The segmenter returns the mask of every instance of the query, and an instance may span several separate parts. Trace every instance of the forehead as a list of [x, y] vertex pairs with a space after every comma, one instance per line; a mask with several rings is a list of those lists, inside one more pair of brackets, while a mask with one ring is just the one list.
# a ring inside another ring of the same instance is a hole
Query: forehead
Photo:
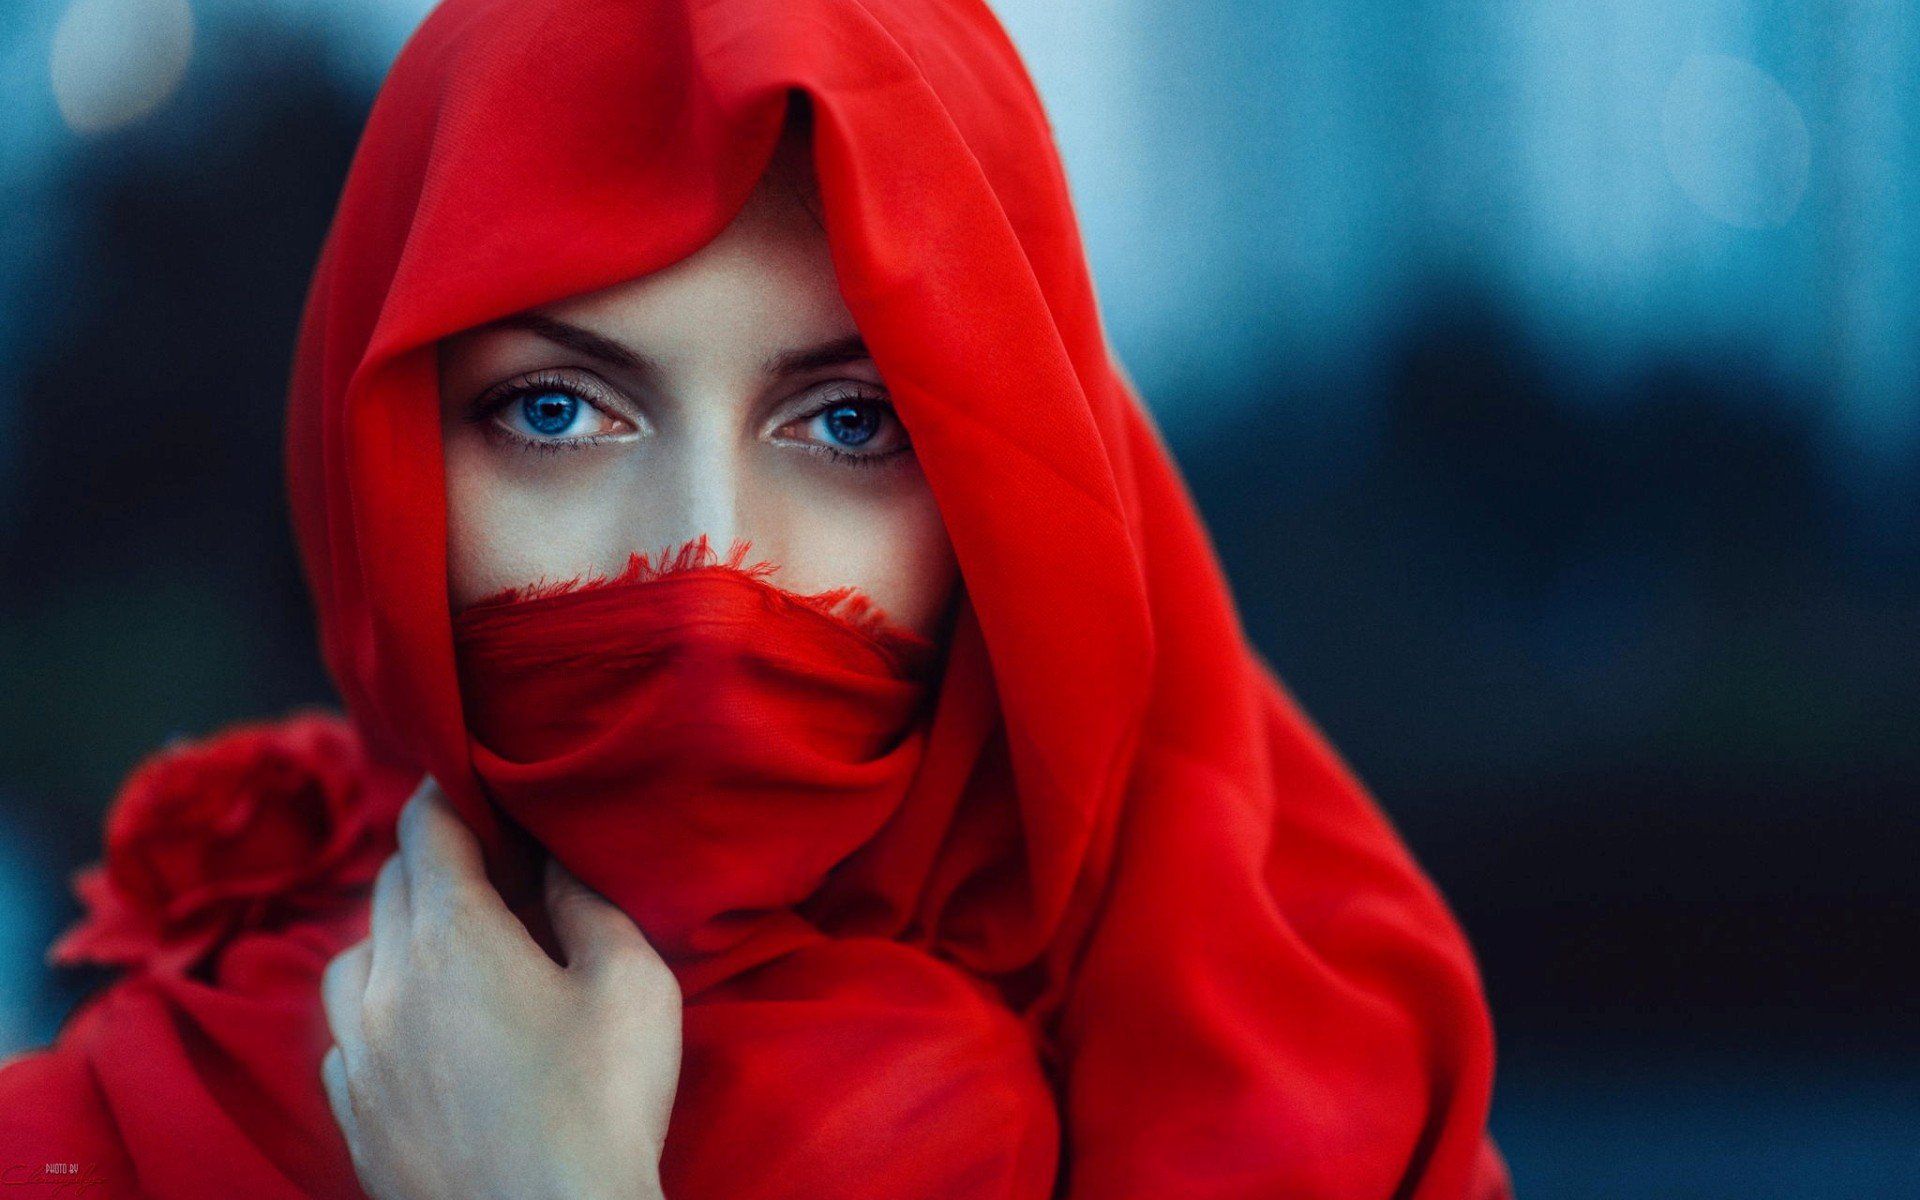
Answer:
[[818, 218], [809, 180], [793, 166], [790, 153], [786, 162], [778, 158], [732, 221], [711, 241], [687, 257], [653, 273], [542, 307], [545, 316], [652, 342], [725, 339], [748, 342], [767, 335], [786, 342], [795, 336], [836, 335], [853, 331], [853, 321], [840, 296], [825, 231]]
[[[734, 378], [757, 372], [783, 374], [803, 368], [778, 364], [834, 351], [824, 362], [845, 363], [866, 357], [855, 322], [840, 297], [829, 264], [822, 257], [743, 238], [666, 270], [481, 326], [441, 341], [442, 384], [475, 375], [525, 371], [558, 354], [596, 368], [637, 372], [663, 382], [676, 378]], [[859, 348], [850, 358], [845, 345]]]
[[[840, 294], [821, 212], [811, 150], [810, 124], [791, 113], [767, 166], [739, 211], [713, 239], [681, 260], [643, 276], [539, 306], [522, 316], [568, 325], [629, 349], [658, 369], [670, 372], [752, 358], [768, 361], [781, 354], [857, 336], [859, 331]], [[507, 320], [473, 328], [442, 340], [442, 360], [483, 365], [545, 354], [551, 343], [523, 321]]]

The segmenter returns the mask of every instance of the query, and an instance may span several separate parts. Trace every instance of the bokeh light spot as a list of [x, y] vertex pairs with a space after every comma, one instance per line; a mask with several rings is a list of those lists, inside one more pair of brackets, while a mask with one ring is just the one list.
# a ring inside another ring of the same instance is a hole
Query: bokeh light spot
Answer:
[[1669, 171], [1678, 188], [1706, 214], [1729, 225], [1751, 229], [1779, 228], [1796, 213], [1808, 184], [1811, 154], [1808, 127], [1797, 105], [1771, 76], [1746, 61], [1719, 54], [1693, 54], [1685, 60], [1668, 90], [1662, 115], [1662, 137]]
[[50, 71], [53, 94], [64, 122], [75, 132], [93, 134], [124, 127], [158, 108], [178, 88], [192, 55], [194, 26], [187, 0], [72, 0], [55, 29], [51, 48]]

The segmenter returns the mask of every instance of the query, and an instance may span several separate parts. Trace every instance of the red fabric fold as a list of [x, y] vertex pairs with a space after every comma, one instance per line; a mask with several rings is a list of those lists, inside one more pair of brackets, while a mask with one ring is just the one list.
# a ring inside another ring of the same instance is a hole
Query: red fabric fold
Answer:
[[908, 804], [915, 788], [951, 793], [964, 783], [921, 772], [935, 645], [872, 614], [858, 623], [840, 612], [856, 593], [802, 597], [775, 587], [756, 571], [681, 556], [665, 573], [630, 569], [623, 577], [476, 605], [455, 618], [454, 637], [474, 769], [488, 797], [517, 828], [629, 914], [680, 976], [686, 996], [806, 941], [810, 927], [793, 912], [821, 889], [830, 871]]
[[[887, 621], [855, 591], [801, 597], [768, 583], [773, 571], [713, 560], [700, 543], [655, 569], [642, 558], [615, 579], [543, 586], [467, 609], [454, 620], [454, 640], [476, 776], [513, 829], [558, 858], [633, 917], [678, 975], [687, 1004], [683, 1077], [662, 1172], [664, 1191], [677, 1198], [842, 1194], [1049, 1196], [1058, 1170], [1059, 1119], [1035, 1042], [995, 990], [935, 957], [887, 938], [864, 936], [815, 907], [835, 869], [887, 825], [931, 806], [944, 814], [966, 782], [961, 759], [927, 759], [938, 646]], [[754, 1146], [752, 1169], [742, 1169], [742, 1146]]]
[[[674, 1200], [850, 1194], [880, 1198], [1503, 1197], [1507, 1183], [1484, 1130], [1494, 1064], [1490, 1023], [1471, 954], [1451, 915], [1382, 816], [1247, 643], [1204, 527], [1152, 420], [1108, 350], [1047, 119], [1007, 37], [978, 0], [445, 0], [401, 53], [375, 105], [312, 284], [292, 382], [286, 449], [293, 511], [329, 659], [365, 759], [354, 804], [376, 831], [427, 769], [480, 836], [495, 883], [524, 906], [541, 847], [640, 918], [690, 984], [686, 1062], [665, 1164]], [[449, 611], [436, 357], [442, 336], [675, 263], [716, 235], [744, 202], [795, 105], [810, 111], [824, 219], [841, 290], [907, 427], [951, 538], [965, 585], [937, 653], [917, 665], [847, 603], [791, 598], [750, 570], [690, 568]], [[0, 1167], [90, 1154], [113, 1178], [98, 1195], [352, 1196], [358, 1193], [320, 1092], [319, 967], [364, 930], [364, 887], [353, 901], [224, 926], [183, 955], [141, 957], [50, 1049], [0, 1071]]]

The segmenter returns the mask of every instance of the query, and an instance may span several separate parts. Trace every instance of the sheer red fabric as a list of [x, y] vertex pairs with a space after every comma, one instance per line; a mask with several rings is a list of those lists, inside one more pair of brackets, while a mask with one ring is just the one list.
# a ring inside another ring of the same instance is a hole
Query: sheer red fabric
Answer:
[[923, 805], [914, 790], [955, 783], [923, 772], [931, 643], [877, 621], [861, 627], [764, 581], [766, 574], [712, 561], [640, 581], [618, 581], [471, 607], [455, 619], [455, 641], [474, 770], [492, 801], [522, 830], [629, 914], [681, 977], [683, 993], [697, 997], [709, 980], [729, 978], [823, 935], [795, 910], [820, 893], [830, 873], [904, 809]]
[[[287, 452], [293, 508], [330, 665], [354, 724], [355, 781], [341, 792], [301, 790], [283, 810], [352, 827], [325, 881], [251, 873], [353, 902], [242, 906], [186, 954], [153, 952], [173, 925], [68, 946], [130, 972], [72, 1019], [56, 1047], [0, 1071], [0, 1168], [90, 1163], [107, 1195], [358, 1196], [320, 1089], [319, 968], [365, 929], [363, 872], [390, 844], [393, 811], [426, 769], [480, 835], [502, 893], [523, 907], [541, 846], [621, 904], [667, 949], [687, 991], [687, 1055], [664, 1167], [673, 1197], [1499, 1197], [1508, 1186], [1484, 1129], [1492, 1077], [1491, 1027], [1470, 951], [1440, 898], [1372, 803], [1247, 643], [1214, 552], [1170, 457], [1104, 340], [1064, 180], [1041, 107], [1011, 45], [984, 5], [965, 0], [447, 0], [399, 56], [372, 113], [313, 282], [292, 383]], [[911, 436], [957, 554], [965, 586], [938, 654], [725, 564], [449, 612], [435, 346], [448, 333], [657, 270], [712, 239], [747, 198], [794, 104], [810, 111], [824, 219], [841, 288]], [[573, 617], [587, 614], [674, 650], [639, 662]], [[613, 735], [683, 721], [683, 741]], [[146, 856], [152, 840], [128, 839], [108, 856]]]
[[683, 1074], [661, 1178], [668, 1196], [933, 1195], [1049, 1196], [1056, 1174], [1059, 1134], [1054, 1101], [1031, 1037], [990, 986], [924, 951], [925, 937], [861, 935], [862, 907], [874, 891], [839, 868], [881, 831], [951, 810], [968, 779], [962, 757], [930, 753], [939, 647], [868, 609], [857, 592], [798, 597], [769, 583], [771, 564], [745, 564], [745, 544], [722, 560], [698, 540], [670, 558], [664, 573], [641, 557], [623, 578], [476, 605], [455, 617], [454, 640], [475, 775], [516, 832], [550, 850], [633, 917], [677, 974], [686, 998]]

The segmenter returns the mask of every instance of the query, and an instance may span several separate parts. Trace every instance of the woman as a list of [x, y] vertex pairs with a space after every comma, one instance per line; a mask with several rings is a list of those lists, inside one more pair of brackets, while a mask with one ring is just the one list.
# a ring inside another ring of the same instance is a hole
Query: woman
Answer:
[[314, 280], [294, 373], [287, 446], [293, 508], [330, 664], [352, 723], [306, 714], [166, 751], [134, 773], [108, 821], [106, 864], [80, 881], [90, 912], [55, 954], [125, 968], [44, 1050], [0, 1072], [0, 1162], [23, 1188], [157, 1196], [1161, 1197], [1497, 1197], [1507, 1183], [1483, 1128], [1491, 1083], [1491, 1029], [1469, 951], [1443, 904], [1375, 809], [1248, 646], [1193, 504], [1104, 339], [1046, 119], [1008, 40], [973, 0], [446, 0], [402, 52], [373, 111]]

